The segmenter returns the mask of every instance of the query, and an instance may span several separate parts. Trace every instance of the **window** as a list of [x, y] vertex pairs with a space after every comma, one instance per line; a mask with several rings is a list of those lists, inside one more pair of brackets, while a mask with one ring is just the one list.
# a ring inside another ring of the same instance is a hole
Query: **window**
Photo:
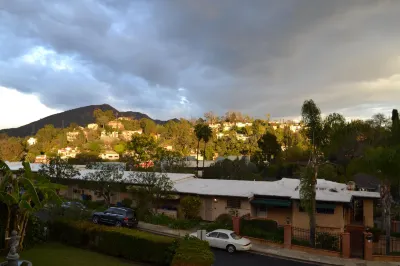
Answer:
[[235, 234], [236, 233], [232, 233], [229, 235], [233, 238], [232, 239], [236, 240], [240, 240], [242, 237]]
[[240, 209], [241, 207], [241, 199], [239, 198], [228, 198], [227, 201], [227, 208], [229, 208]]
[[224, 233], [219, 233], [218, 238], [221, 239], [229, 239], [228, 235]]
[[217, 238], [218, 234], [218, 232], [213, 232], [209, 234], [208, 237], [210, 237]]
[[317, 208], [316, 211], [317, 213], [324, 214], [334, 214], [334, 209], [328, 208]]

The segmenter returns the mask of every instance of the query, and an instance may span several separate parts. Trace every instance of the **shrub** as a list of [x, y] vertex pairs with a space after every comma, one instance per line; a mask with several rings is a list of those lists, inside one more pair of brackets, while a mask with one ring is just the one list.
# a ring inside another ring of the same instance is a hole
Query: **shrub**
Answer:
[[254, 220], [241, 219], [241, 230], [248, 227], [253, 228], [254, 228], [269, 232], [274, 232], [277, 230], [278, 226], [277, 222], [273, 220], [264, 220], [252, 219]]
[[191, 229], [198, 225], [199, 224], [199, 220], [192, 220], [178, 219], [174, 219], [163, 214], [159, 214], [155, 215], [147, 215], [144, 220], [145, 222], [158, 225], [162, 225], [167, 226], [173, 229]]
[[45, 227], [47, 228], [47, 223], [41, 220], [36, 216], [35, 215], [31, 215], [28, 219], [28, 225], [27, 223], [26, 233], [23, 244], [24, 248], [28, 248], [32, 247], [37, 244], [45, 242], [47, 239], [47, 233]]
[[338, 236], [327, 233], [317, 233], [316, 238], [316, 248], [324, 249], [329, 250], [338, 251], [339, 249], [339, 245], [340, 237]]
[[174, 266], [211, 266], [214, 262], [214, 256], [210, 249], [208, 242], [200, 240], [196, 238], [192, 237], [185, 237], [180, 243], [173, 258], [171, 265]]
[[216, 223], [230, 225], [232, 226], [232, 216], [229, 214], [222, 214], [218, 216], [215, 221]]
[[265, 230], [258, 228], [246, 227], [241, 230], [241, 234], [246, 236], [264, 239], [267, 240], [279, 243], [283, 243], [284, 239], [284, 232], [283, 228], [278, 228], [274, 231], [263, 231]]
[[197, 219], [199, 215], [200, 208], [202, 203], [200, 198], [197, 196], [186, 196], [180, 202], [182, 210], [184, 214], [184, 217], [188, 219]]
[[129, 208], [131, 207], [133, 202], [132, 199], [128, 198], [124, 198], [121, 203], [122, 203], [122, 205]]
[[201, 226], [201, 229], [206, 231], [209, 232], [219, 229], [224, 229], [231, 230], [233, 229], [232, 225], [222, 224], [223, 223], [211, 222], [213, 223], [208, 223]]
[[135, 230], [124, 228], [120, 228], [95, 225], [89, 222], [82, 221], [78, 222], [62, 220], [58, 220], [53, 223], [51, 227], [51, 233], [52, 239], [71, 245], [92, 249], [108, 255], [125, 258], [130, 260], [139, 261], [157, 264], [165, 264], [168, 255], [167, 251], [173, 242], [172, 238], [161, 236]]

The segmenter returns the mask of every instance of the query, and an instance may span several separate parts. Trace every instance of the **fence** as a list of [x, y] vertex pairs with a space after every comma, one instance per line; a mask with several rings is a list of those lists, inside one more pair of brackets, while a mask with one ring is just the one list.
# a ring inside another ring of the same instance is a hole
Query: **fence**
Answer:
[[[320, 249], [335, 251], [341, 251], [341, 233], [323, 232], [319, 232], [317, 231], [315, 235], [315, 248]], [[310, 230], [294, 227], [292, 227], [292, 245], [298, 245], [311, 247], [310, 238]]]
[[400, 238], [395, 237], [391, 237], [390, 239], [390, 243], [389, 254], [387, 254], [386, 249], [386, 236], [384, 235], [379, 237], [379, 239], [373, 243], [373, 254], [378, 255], [395, 255], [399, 256], [400, 254]]

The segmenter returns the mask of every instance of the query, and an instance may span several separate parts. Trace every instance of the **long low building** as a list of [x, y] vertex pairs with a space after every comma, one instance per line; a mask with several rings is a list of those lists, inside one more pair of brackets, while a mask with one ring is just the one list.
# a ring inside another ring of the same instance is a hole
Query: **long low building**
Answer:
[[[212, 221], [222, 214], [234, 212], [241, 216], [246, 215], [255, 218], [275, 220], [283, 226], [289, 219], [294, 227], [309, 228], [309, 222], [307, 214], [300, 204], [300, 180], [284, 178], [278, 181], [250, 181], [207, 179], [196, 178], [193, 174], [177, 173], [164, 173], [174, 184], [173, 191], [177, 196], [170, 200], [166, 201], [163, 207], [167, 213], [176, 212], [179, 206], [180, 198], [186, 195], [198, 195], [202, 201], [202, 206], [199, 214], [203, 220]], [[316, 214], [317, 226], [318, 230], [335, 231], [343, 231], [347, 225], [355, 224], [373, 227], [373, 209], [374, 201], [380, 198], [379, 193], [373, 192], [352, 190], [345, 184], [329, 181], [318, 178], [316, 188]], [[76, 199], [81, 198], [82, 194], [90, 194], [93, 200], [100, 200], [80, 182], [90, 173], [98, 170], [83, 169], [78, 167], [80, 174], [72, 178], [68, 183], [68, 189], [63, 192], [65, 196]], [[123, 171], [123, 177], [117, 182], [128, 185], [135, 184], [135, 177], [141, 172]], [[116, 191], [112, 199], [112, 203], [120, 202], [125, 198], [133, 198], [130, 192]], [[18, 170], [18, 163], [8, 163], [12, 170]], [[33, 171], [37, 171], [40, 167], [31, 164]]]

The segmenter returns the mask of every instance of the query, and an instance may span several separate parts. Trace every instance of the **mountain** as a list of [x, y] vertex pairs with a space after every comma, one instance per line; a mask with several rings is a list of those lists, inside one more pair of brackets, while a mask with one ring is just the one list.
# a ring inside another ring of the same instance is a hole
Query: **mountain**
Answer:
[[[120, 117], [122, 116], [126, 117], [130, 117], [138, 120], [143, 118], [147, 118], [153, 121], [158, 124], [164, 124], [169, 121], [154, 120], [147, 115], [139, 112], [134, 112], [130, 111], [122, 112], [107, 104], [103, 104], [101, 105], [92, 105], [69, 110], [49, 116], [28, 124], [17, 128], [4, 129], [0, 130], [0, 133], [5, 133], [9, 136], [24, 137], [36, 134], [37, 131], [43, 127], [48, 124], [52, 124], [58, 128], [64, 127], [68, 127], [70, 123], [75, 123], [81, 126], [85, 127], [87, 124], [96, 122], [93, 116], [94, 109], [100, 109], [104, 111], [111, 110]], [[175, 121], [178, 119], [172, 119]]]

